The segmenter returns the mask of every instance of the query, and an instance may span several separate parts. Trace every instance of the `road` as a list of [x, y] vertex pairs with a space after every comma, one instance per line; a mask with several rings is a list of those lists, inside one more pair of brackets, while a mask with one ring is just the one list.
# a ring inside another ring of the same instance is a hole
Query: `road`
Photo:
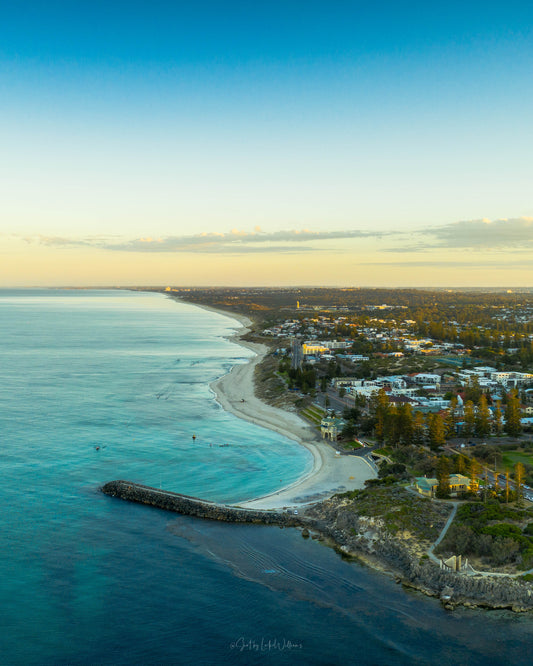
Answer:
[[328, 409], [333, 410], [337, 413], [341, 415], [344, 410], [348, 408], [349, 409], [353, 407], [353, 400], [348, 401], [344, 399], [339, 397], [337, 392], [333, 389], [328, 387], [327, 393], [317, 393], [316, 401], [321, 407], [325, 408], [325, 402], [326, 394], [329, 399], [329, 404]]

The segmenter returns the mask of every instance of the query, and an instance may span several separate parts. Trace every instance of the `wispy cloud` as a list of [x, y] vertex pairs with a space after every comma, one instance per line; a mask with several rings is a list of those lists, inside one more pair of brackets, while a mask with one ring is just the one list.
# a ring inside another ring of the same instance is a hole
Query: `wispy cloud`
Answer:
[[430, 259], [425, 260], [395, 261], [386, 261], [358, 262], [362, 266], [382, 266], [384, 269], [393, 267], [408, 268], [450, 268], [480, 270], [525, 269], [530, 270], [532, 265], [530, 261], [513, 261], [511, 265], [508, 261], [503, 259], [499, 261], [479, 261], [473, 262], [470, 257], [463, 260], [437, 261]]
[[[202, 233], [189, 235], [153, 236], [126, 239], [115, 236], [62, 237], [39, 235], [25, 238], [28, 242], [57, 247], [89, 247], [118, 252], [147, 253], [181, 253], [230, 254], [265, 253], [290, 254], [331, 251], [344, 252], [353, 251], [352, 240], [369, 240], [382, 241], [380, 248], [374, 248], [375, 252], [406, 254], [413, 254], [436, 250], [500, 250], [517, 255], [533, 251], [533, 217], [491, 220], [486, 219], [462, 221], [440, 226], [422, 228], [409, 231], [391, 230], [387, 231], [359, 230], [334, 230], [312, 231], [308, 229], [265, 232], [258, 226], [252, 232], [236, 229], [223, 233]], [[334, 250], [327, 241], [338, 241]], [[389, 241], [385, 248], [383, 241]], [[395, 245], [389, 244], [394, 239]]]
[[320, 251], [320, 247], [309, 245], [318, 241], [374, 238], [385, 235], [381, 232], [355, 230], [341, 231], [311, 231], [307, 229], [272, 232], [264, 232], [258, 226], [252, 232], [235, 229], [226, 233], [203, 233], [192, 235], [154, 237], [150, 236], [124, 240], [108, 237], [97, 237], [71, 238], [51, 236], [40, 236], [26, 237], [27, 241], [55, 247], [77, 246], [92, 247], [114, 251], [152, 253], [196, 252], [201, 253], [230, 253], [276, 252], [288, 253]]
[[533, 245], [533, 218], [500, 219], [493, 221], [486, 219], [466, 221], [462, 221], [435, 229], [433, 234], [443, 247], [475, 247], [484, 248], [517, 247], [521, 248], [524, 244]]
[[409, 252], [413, 253], [435, 249], [503, 250], [516, 252], [531, 251], [533, 247], [533, 218], [527, 217], [492, 220], [485, 219], [461, 221], [425, 230], [419, 230], [417, 241], [409, 246], [404, 245], [386, 248], [385, 252]]

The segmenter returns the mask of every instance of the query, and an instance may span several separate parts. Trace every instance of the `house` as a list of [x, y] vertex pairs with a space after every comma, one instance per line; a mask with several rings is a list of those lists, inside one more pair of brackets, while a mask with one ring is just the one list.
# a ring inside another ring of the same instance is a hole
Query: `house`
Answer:
[[433, 497], [435, 493], [438, 483], [437, 478], [416, 477], [415, 480], [415, 487], [418, 492], [424, 496], [429, 497]]
[[457, 493], [470, 491], [471, 487], [471, 479], [460, 474], [450, 474], [449, 477], [450, 491], [452, 496], [457, 494]]
[[[472, 489], [471, 479], [460, 474], [449, 474], [450, 496], [457, 496], [459, 493], [466, 492]], [[415, 480], [415, 487], [418, 492], [424, 496], [429, 497], [434, 497], [438, 486], [438, 481], [436, 478], [418, 477]]]

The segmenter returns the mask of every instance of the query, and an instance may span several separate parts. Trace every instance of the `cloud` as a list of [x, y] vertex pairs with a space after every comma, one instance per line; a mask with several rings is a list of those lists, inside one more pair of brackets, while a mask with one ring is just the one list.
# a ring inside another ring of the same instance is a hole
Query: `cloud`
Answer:
[[433, 249], [507, 250], [515, 251], [531, 251], [533, 247], [533, 218], [527, 217], [491, 220], [484, 219], [461, 221], [442, 226], [419, 231], [420, 238], [414, 245], [385, 248], [385, 252], [418, 252]]
[[311, 231], [307, 229], [282, 231], [268, 233], [262, 231], [260, 227], [255, 227], [254, 231], [250, 232], [234, 229], [227, 233], [202, 233], [194, 235], [156, 237], [149, 236], [126, 240], [100, 236], [96, 237], [74, 238], [39, 236], [26, 238], [27, 241], [55, 247], [78, 246], [91, 247], [114, 251], [152, 253], [196, 252], [201, 253], [254, 253], [279, 252], [288, 253], [319, 251], [323, 249], [308, 244], [317, 241], [377, 237], [385, 235], [381, 232], [353, 230], [343, 231]]
[[390, 262], [386, 261], [358, 262], [362, 266], [382, 266], [384, 269], [394, 267], [421, 268], [451, 268], [483, 270], [518, 269], [531, 269], [531, 262], [526, 260], [522, 261], [513, 261], [511, 265], [508, 261], [503, 259], [499, 261], [478, 261], [474, 262], [469, 258], [463, 260], [437, 261], [432, 259], [408, 261], [394, 261]]
[[[533, 217], [491, 220], [486, 219], [461, 221], [445, 225], [407, 231], [332, 230], [314, 231], [306, 229], [265, 232], [257, 225], [252, 232], [235, 228], [226, 233], [207, 232], [191, 235], [157, 236], [145, 236], [126, 240], [116, 236], [88, 236], [83, 238], [48, 236], [35, 236], [24, 239], [29, 242], [58, 247], [72, 246], [94, 248], [117, 252], [148, 253], [192, 253], [221, 254], [274, 253], [347, 252], [353, 248], [348, 241], [373, 239], [382, 241], [395, 239], [396, 243], [387, 247], [374, 248], [374, 252], [405, 254], [413, 254], [436, 250], [503, 250], [517, 254], [533, 251]], [[324, 241], [340, 241], [335, 249], [326, 247]]]
[[112, 242], [112, 236], [91, 236], [83, 238], [68, 238], [56, 236], [35, 235], [33, 236], [22, 236], [23, 240], [31, 244], [37, 244], [52, 247], [87, 246], [85, 247], [102, 247], [107, 243]]
[[441, 247], [489, 248], [512, 247], [521, 247], [525, 244], [533, 245], [533, 218], [500, 219], [493, 221], [485, 219], [458, 222], [432, 230], [432, 234], [436, 237]]

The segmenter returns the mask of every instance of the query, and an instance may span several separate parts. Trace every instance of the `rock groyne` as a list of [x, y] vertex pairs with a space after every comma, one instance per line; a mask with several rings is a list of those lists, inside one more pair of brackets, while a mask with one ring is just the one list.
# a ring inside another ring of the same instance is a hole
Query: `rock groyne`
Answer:
[[117, 480], [106, 483], [101, 489], [104, 494], [129, 501], [152, 506], [161, 509], [200, 518], [227, 522], [261, 524], [294, 527], [302, 526], [302, 522], [298, 515], [291, 512], [248, 509], [218, 503], [168, 491], [158, 489], [145, 485], [123, 480]]
[[416, 556], [403, 542], [391, 534], [381, 519], [362, 516], [349, 509], [340, 498], [333, 498], [306, 508], [305, 514], [296, 514], [292, 511], [282, 511], [249, 509], [218, 503], [122, 480], [106, 483], [101, 490], [107, 495], [169, 511], [204, 519], [235, 523], [260, 524], [303, 528], [302, 534], [308, 537], [308, 530], [318, 533], [343, 553], [363, 558], [370, 564], [393, 573], [404, 586], [414, 588], [428, 595], [440, 597], [446, 608], [451, 609], [458, 605], [518, 611], [533, 611], [533, 584], [524, 580], [503, 576], [475, 575], [442, 571], [430, 560]]

